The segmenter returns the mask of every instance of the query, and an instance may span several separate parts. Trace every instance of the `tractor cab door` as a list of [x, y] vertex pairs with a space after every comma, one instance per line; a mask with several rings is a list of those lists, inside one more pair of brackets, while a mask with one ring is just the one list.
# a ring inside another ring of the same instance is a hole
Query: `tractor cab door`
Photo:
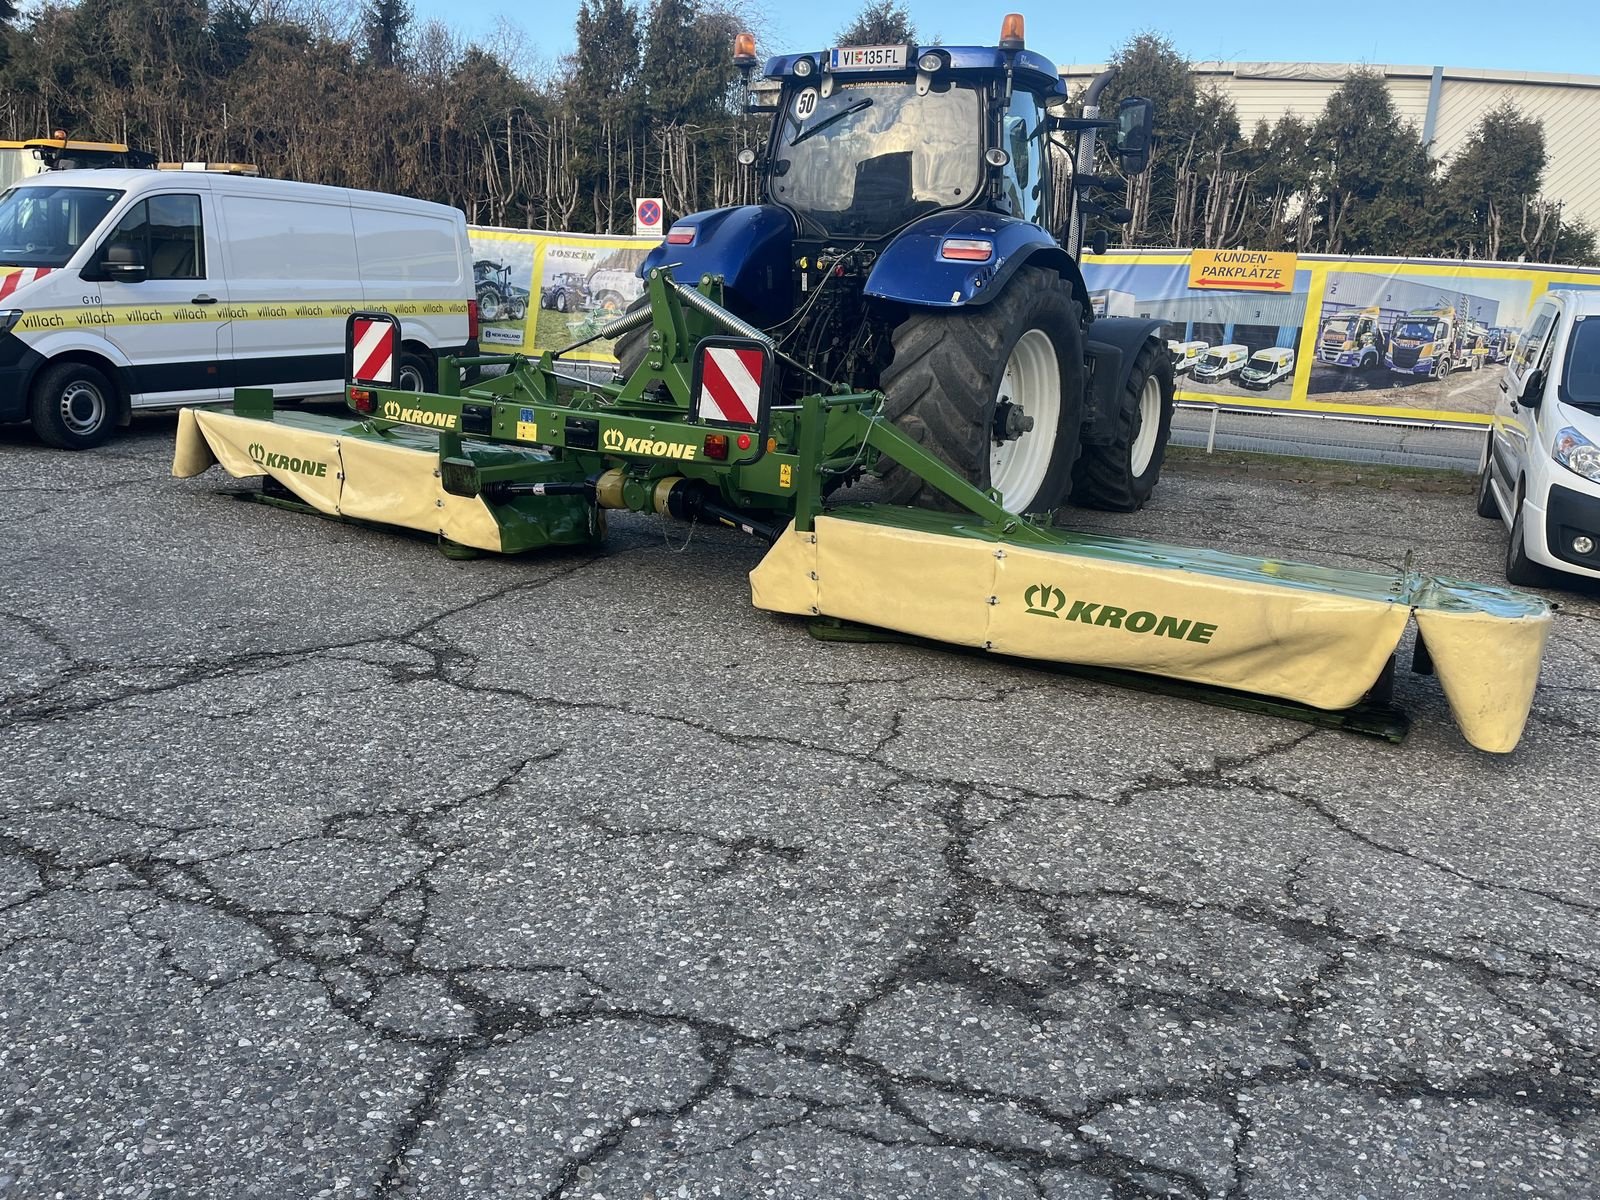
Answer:
[[1050, 194], [1043, 113], [1038, 98], [1028, 91], [1014, 90], [1010, 106], [1002, 117], [999, 147], [1009, 156], [1001, 180], [1002, 198], [1012, 216], [1039, 225], [1047, 225], [1047, 207]]

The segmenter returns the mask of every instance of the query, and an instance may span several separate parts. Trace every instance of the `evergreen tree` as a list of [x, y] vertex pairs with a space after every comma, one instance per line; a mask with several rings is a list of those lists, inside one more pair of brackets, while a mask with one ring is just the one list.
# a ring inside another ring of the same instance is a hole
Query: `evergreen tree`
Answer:
[[851, 24], [839, 30], [836, 36], [836, 44], [845, 46], [874, 45], [919, 44], [919, 37], [906, 7], [897, 0], [869, 0]]
[[1437, 216], [1430, 204], [1434, 191], [1433, 167], [1417, 129], [1399, 117], [1383, 76], [1376, 71], [1361, 70], [1351, 73], [1329, 99], [1311, 131], [1313, 197], [1319, 249], [1335, 254], [1432, 254], [1437, 246]]
[[1529, 207], [1543, 203], [1539, 197], [1547, 157], [1541, 122], [1524, 117], [1508, 100], [1486, 114], [1451, 161], [1444, 178], [1443, 215], [1452, 252], [1468, 257], [1502, 258], [1526, 255], [1530, 248], [1522, 231], [1522, 217]]
[[365, 11], [363, 31], [366, 61], [380, 68], [402, 68], [406, 62], [406, 43], [412, 19], [412, 10], [406, 0], [369, 0]]

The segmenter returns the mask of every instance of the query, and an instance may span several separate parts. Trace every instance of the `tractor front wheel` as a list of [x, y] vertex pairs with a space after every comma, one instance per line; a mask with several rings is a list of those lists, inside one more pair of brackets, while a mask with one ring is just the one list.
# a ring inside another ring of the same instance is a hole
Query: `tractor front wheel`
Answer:
[[[1009, 511], [1026, 514], [1055, 508], [1065, 496], [1078, 452], [1085, 370], [1080, 310], [1069, 289], [1053, 271], [1024, 266], [997, 297], [982, 307], [915, 313], [893, 331], [893, 359], [880, 378], [888, 414], [898, 428], [979, 489], [994, 488]], [[884, 462], [884, 483], [890, 502], [949, 508], [944, 495], [898, 464]]]
[[1074, 471], [1071, 498], [1076, 505], [1113, 511], [1132, 512], [1143, 506], [1152, 493], [1158, 479], [1169, 440], [1174, 407], [1175, 382], [1167, 355], [1162, 352], [1157, 341], [1148, 339], [1136, 359], [1118, 410], [1113, 440], [1109, 445], [1086, 445]]

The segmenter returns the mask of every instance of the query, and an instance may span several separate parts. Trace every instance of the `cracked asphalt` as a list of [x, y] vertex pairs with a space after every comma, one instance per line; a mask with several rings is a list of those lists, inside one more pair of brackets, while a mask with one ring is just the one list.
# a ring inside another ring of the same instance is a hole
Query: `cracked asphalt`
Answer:
[[[455, 563], [419, 540], [239, 503], [229, 478], [170, 479], [171, 417], [153, 417], [104, 450], [76, 456], [42, 449], [24, 429], [0, 430], [0, 1196], [21, 1198], [622, 1197], [1592, 1197], [1600, 1120], [1600, 787], [1600, 600], [1565, 593], [1524, 745], [1500, 759], [1465, 746], [1433, 680], [1401, 672], [1396, 696], [1416, 721], [1404, 746], [1077, 680], [1024, 665], [914, 646], [818, 643], [800, 622], [752, 610], [744, 577], [760, 550], [730, 533], [615, 516], [604, 552]], [[1354, 566], [1377, 563], [1497, 580], [1505, 532], [1472, 514], [1471, 496], [1220, 474], [1187, 460], [1139, 515], [1073, 514], [1085, 527]]]

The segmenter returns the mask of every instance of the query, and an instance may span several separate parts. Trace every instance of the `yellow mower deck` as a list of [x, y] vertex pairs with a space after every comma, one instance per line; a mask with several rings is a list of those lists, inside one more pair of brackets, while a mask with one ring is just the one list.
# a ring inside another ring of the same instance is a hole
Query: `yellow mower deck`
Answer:
[[[1038, 660], [1122, 669], [1268, 696], [1335, 712], [1358, 704], [1380, 678], [1413, 614], [1456, 721], [1472, 746], [1507, 753], [1517, 744], [1530, 707], [1551, 617], [1544, 601], [1507, 589], [1419, 576], [1342, 570], [1054, 530], [1055, 543], [1020, 542], [969, 516], [862, 504], [831, 509], [804, 529], [792, 523], [751, 575], [753, 603], [762, 610], [839, 619], [967, 647]], [[270, 476], [317, 511], [425, 532], [488, 552], [527, 546], [522, 514], [515, 506], [448, 493], [441, 484], [438, 434], [402, 426], [286, 411], [266, 418], [191, 408], [181, 413], [173, 473], [193, 476], [218, 463], [236, 477]], [[600, 537], [597, 514], [569, 516], [563, 542]], [[484, 444], [473, 449], [483, 455], [543, 455], [542, 451]]]

